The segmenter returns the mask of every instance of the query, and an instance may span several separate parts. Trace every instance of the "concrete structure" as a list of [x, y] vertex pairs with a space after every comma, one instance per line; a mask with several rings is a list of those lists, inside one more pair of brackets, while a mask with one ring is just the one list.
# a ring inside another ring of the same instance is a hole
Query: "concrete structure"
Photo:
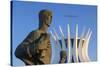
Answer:
[[[68, 23], [67, 27], [67, 31], [68, 35], [66, 37], [64, 34], [60, 25], [59, 28], [61, 36], [58, 36], [58, 35], [55, 29], [54, 28], [53, 32], [51, 32], [52, 37], [56, 45], [62, 45], [61, 49], [62, 47], [62, 50], [65, 50], [64, 47], [66, 47], [67, 51], [66, 50], [67, 55], [67, 63], [76, 62], [86, 62], [90, 61], [89, 54], [88, 56], [88, 51], [89, 41], [92, 34], [92, 31], [89, 29], [87, 33], [85, 33], [85, 29], [83, 29], [83, 33], [82, 31], [81, 36], [78, 36], [78, 25], [76, 25], [76, 30], [75, 31], [76, 33], [73, 39], [70, 34], [71, 34], [70, 31], [70, 27]], [[69, 38], [64, 38], [67, 37]]]

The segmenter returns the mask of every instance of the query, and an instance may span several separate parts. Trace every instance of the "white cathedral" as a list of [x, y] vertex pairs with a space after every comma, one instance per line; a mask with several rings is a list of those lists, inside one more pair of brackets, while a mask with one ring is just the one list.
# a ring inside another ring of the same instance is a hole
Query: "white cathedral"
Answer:
[[[78, 24], [76, 25], [75, 36], [73, 39], [70, 34], [71, 34], [70, 31], [70, 27], [68, 23], [67, 27], [67, 31], [68, 35], [66, 36], [69, 38], [65, 38], [65, 36], [62, 30], [61, 26], [59, 26], [60, 34], [61, 34], [61, 38], [59, 38], [58, 34], [54, 28], [53, 31], [50, 32], [53, 40], [54, 41], [56, 45], [58, 45], [62, 44], [62, 50], [65, 50], [64, 48], [66, 44], [67, 48], [66, 49], [67, 49], [66, 54], [67, 52], [67, 62], [70, 63], [72, 62], [72, 58], [73, 58], [73, 62], [86, 62], [90, 61], [90, 59], [88, 53], [88, 49], [90, 38], [92, 34], [92, 30], [90, 30], [90, 27], [86, 33], [85, 34], [85, 29], [83, 29], [83, 30], [80, 37], [78, 35]], [[61, 40], [61, 43], [58, 41]]]

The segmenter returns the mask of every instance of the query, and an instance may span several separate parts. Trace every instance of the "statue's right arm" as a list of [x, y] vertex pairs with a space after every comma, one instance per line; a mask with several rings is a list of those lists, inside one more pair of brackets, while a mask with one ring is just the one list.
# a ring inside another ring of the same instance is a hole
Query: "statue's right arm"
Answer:
[[[34, 42], [36, 34], [36, 30], [35, 32], [33, 31], [31, 32], [30, 32], [26, 38], [19, 44], [15, 51], [15, 56], [20, 59], [24, 61], [26, 63], [25, 59], [31, 61], [30, 59], [26, 59], [32, 56], [32, 54], [30, 52], [29, 45]], [[32, 61], [32, 63], [33, 63], [33, 62]]]
[[21, 44], [28, 45], [34, 42], [35, 38], [35, 32], [33, 31], [30, 33], [29, 34], [24, 40]]

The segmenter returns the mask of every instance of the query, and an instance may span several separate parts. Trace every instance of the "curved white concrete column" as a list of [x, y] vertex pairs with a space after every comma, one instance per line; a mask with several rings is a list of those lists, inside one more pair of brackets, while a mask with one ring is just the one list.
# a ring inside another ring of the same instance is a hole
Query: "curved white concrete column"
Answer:
[[88, 49], [86, 51], [86, 49], [88, 45], [87, 44], [87, 40], [90, 30], [91, 29], [89, 29], [84, 38], [84, 41], [82, 49], [82, 54], [84, 61], [83, 62], [89, 61], [88, 60], [86, 54], [86, 52], [89, 52], [87, 51]]
[[62, 46], [62, 50], [65, 50], [66, 52], [66, 46], [64, 34], [61, 27], [59, 25], [59, 29], [61, 34], [61, 40]]
[[67, 27], [68, 37], [68, 41], [66, 47], [67, 45], [67, 62], [70, 63], [71, 61], [72, 56], [71, 53], [71, 47], [70, 34], [70, 28], [68, 23]]
[[82, 52], [82, 48], [84, 40], [85, 29], [84, 28], [80, 37], [79, 45], [78, 50], [79, 59], [82, 63], [84, 61]]
[[85, 37], [85, 41], [83, 45], [83, 49], [82, 47], [84, 58], [84, 62], [86, 62], [90, 61], [90, 59], [88, 53], [88, 49], [90, 38], [92, 34], [92, 30], [90, 33], [90, 29], [89, 29]]
[[74, 41], [73, 48], [73, 54], [74, 62], [79, 62], [78, 57], [78, 50], [77, 46], [78, 42], [78, 25], [76, 25], [76, 31], [75, 29], [76, 32]]
[[56, 31], [53, 27], [54, 35], [56, 40], [56, 44], [57, 46], [60, 45], [59, 39], [60, 39], [57, 33], [56, 32]]

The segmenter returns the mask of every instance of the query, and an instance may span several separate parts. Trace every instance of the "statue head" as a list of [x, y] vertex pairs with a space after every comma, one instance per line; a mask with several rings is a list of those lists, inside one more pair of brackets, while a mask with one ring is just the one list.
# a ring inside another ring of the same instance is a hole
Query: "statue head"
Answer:
[[60, 53], [60, 63], [65, 63], [67, 54], [66, 55], [66, 50], [62, 50]]
[[52, 12], [49, 10], [44, 9], [46, 10], [41, 10], [39, 13], [39, 28], [46, 26], [48, 28], [50, 26], [52, 18]]

